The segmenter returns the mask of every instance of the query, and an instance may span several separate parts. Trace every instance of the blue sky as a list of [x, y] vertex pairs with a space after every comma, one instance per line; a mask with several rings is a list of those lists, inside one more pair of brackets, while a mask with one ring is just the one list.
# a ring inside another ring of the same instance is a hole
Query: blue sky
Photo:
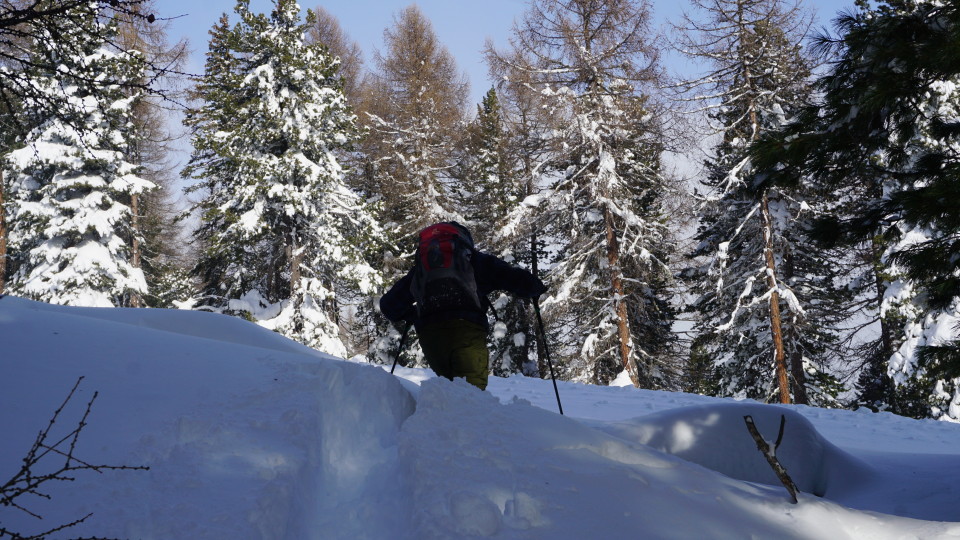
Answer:
[[[487, 38], [491, 38], [497, 46], [505, 45], [514, 20], [525, 11], [527, 0], [418, 0], [417, 4], [431, 21], [440, 40], [454, 55], [461, 70], [467, 73], [471, 84], [471, 101], [477, 103], [490, 85], [481, 51]], [[394, 14], [413, 2], [406, 0], [329, 0], [319, 1], [303, 0], [299, 3], [304, 10], [320, 5], [337, 17], [347, 34], [361, 46], [369, 63], [373, 51], [382, 47], [383, 30], [392, 25]], [[161, 10], [158, 15], [164, 17], [181, 16], [172, 23], [170, 40], [188, 37], [193, 53], [188, 70], [193, 73], [202, 73], [204, 54], [207, 48], [208, 31], [223, 12], [233, 14], [234, 0], [162, 0], [157, 3]], [[828, 25], [837, 12], [853, 5], [853, 0], [805, 0], [804, 4], [817, 13], [819, 25]], [[684, 0], [653, 0], [654, 15], [659, 26], [668, 20], [676, 20], [687, 4]], [[269, 13], [273, 4], [269, 0], [251, 0], [251, 10]], [[685, 69], [679, 60], [669, 60], [668, 68]]]

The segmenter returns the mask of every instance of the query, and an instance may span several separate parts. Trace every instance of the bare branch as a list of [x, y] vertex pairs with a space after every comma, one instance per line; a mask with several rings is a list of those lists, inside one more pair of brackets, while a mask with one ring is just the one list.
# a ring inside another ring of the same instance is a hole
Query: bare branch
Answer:
[[791, 496], [791, 500], [793, 504], [798, 504], [798, 499], [797, 494], [799, 490], [785, 469], [776, 457], [776, 451], [779, 447], [783, 437], [785, 422], [785, 416], [781, 414], [781, 421], [777, 441], [773, 447], [761, 436], [754, 422], [753, 417], [747, 414], [744, 418], [748, 430], [755, 441], [758, 449], [764, 456], [767, 461]]
[[[74, 455], [79, 437], [87, 422], [97, 395], [96, 391], [87, 404], [84, 413], [75, 428], [54, 443], [48, 443], [51, 434], [62, 414], [73, 398], [84, 378], [80, 376], [63, 402], [54, 412], [46, 427], [40, 432], [24, 458], [18, 472], [0, 487], [0, 506], [6, 506], [18, 509], [41, 521], [43, 517], [27, 508], [21, 501], [28, 495], [50, 500], [52, 496], [40, 490], [46, 485], [54, 483], [74, 481], [74, 473], [82, 471], [92, 471], [100, 473], [109, 470], [150, 470], [145, 466], [95, 465], [80, 459]], [[75, 526], [86, 521], [92, 514], [86, 516], [37, 534], [28, 536], [0, 527], [0, 537], [8, 535], [14, 538], [40, 538]], [[49, 466], [46, 457], [52, 455], [65, 458], [60, 466]]]

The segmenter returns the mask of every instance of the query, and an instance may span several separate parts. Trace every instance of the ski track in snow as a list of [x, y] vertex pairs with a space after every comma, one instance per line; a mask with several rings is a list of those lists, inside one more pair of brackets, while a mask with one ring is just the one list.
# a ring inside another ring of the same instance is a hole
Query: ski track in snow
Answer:
[[[87, 377], [58, 427], [68, 431], [95, 389], [101, 392], [77, 450], [80, 457], [97, 463], [151, 466], [151, 470], [79, 474], [77, 482], [52, 487], [52, 501], [32, 499], [24, 503], [46, 517], [42, 522], [13, 509], [0, 507], [0, 525], [29, 533], [93, 512], [88, 522], [70, 531], [69, 537], [98, 535], [137, 538], [625, 538], [960, 538], [958, 494], [960, 426], [873, 413], [764, 405], [685, 394], [558, 383], [566, 417], [558, 415], [551, 382], [517, 377], [490, 380], [489, 392], [480, 392], [464, 382], [436, 379], [426, 370], [397, 368], [398, 378], [379, 367], [337, 361], [241, 320], [207, 313], [56, 307], [5, 296], [0, 299], [0, 434], [0, 481], [10, 477], [30, 443], [80, 374]], [[781, 457], [804, 491], [799, 505], [792, 505], [748, 435], [742, 417], [751, 413], [767, 439], [774, 440], [781, 413], [787, 418]]]

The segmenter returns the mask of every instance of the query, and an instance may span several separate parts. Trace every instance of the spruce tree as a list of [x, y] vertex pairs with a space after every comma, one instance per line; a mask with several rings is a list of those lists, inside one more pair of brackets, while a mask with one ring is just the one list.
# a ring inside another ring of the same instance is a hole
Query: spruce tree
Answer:
[[[512, 263], [529, 267], [529, 246], [525, 239], [501, 235], [501, 229], [526, 195], [526, 187], [520, 177], [520, 157], [511, 139], [497, 92], [491, 87], [477, 108], [477, 115], [467, 127], [460, 163], [454, 173], [458, 181], [460, 206], [478, 241], [478, 247], [499, 256]], [[507, 294], [501, 294], [493, 300], [495, 321], [490, 342], [491, 371], [499, 377], [517, 373], [532, 375], [539, 373], [530, 350], [536, 340], [528, 302]]]
[[[829, 245], [868, 246], [875, 254], [878, 311], [884, 324], [882, 350], [893, 354], [877, 356], [865, 375], [866, 382], [876, 381], [870, 400], [891, 399], [887, 406], [896, 413], [953, 420], [960, 419], [960, 373], [957, 350], [958, 299], [960, 295], [956, 250], [959, 224], [951, 202], [956, 199], [958, 160], [956, 138], [960, 97], [955, 90], [960, 79], [960, 59], [956, 29], [960, 23], [960, 7], [949, 2], [889, 0], [874, 8], [865, 2], [858, 2], [858, 10], [838, 18], [839, 38], [822, 37], [819, 43], [835, 55], [831, 71], [817, 82], [823, 99], [804, 110], [790, 130], [766, 138], [756, 149], [755, 161], [765, 169], [771, 181], [790, 186], [798, 175], [811, 177], [844, 204], [844, 213], [820, 223], [820, 237]], [[897, 388], [892, 394], [882, 391], [885, 375]]]
[[[487, 49], [488, 61], [495, 79], [499, 80], [498, 97], [506, 140], [504, 151], [505, 159], [513, 164], [510, 176], [517, 197], [507, 210], [506, 218], [493, 221], [491, 242], [501, 254], [539, 277], [544, 277], [543, 269], [549, 259], [539, 205], [535, 203], [553, 174], [550, 164], [558, 140], [553, 137], [553, 119], [542, 113], [548, 100], [531, 83], [531, 73], [519, 66], [528, 66], [529, 62], [504, 61], [503, 56], [488, 42]], [[536, 374], [543, 378], [551, 375], [546, 360], [544, 336], [539, 332], [538, 323], [525, 305], [526, 322], [519, 310], [521, 304], [514, 304], [513, 326], [509, 323], [503, 339], [512, 349], [510, 359], [517, 362], [522, 354], [528, 359], [535, 343], [536, 349]], [[559, 335], [556, 329], [547, 326], [549, 342], [556, 342]], [[534, 365], [527, 359], [523, 371], [530, 375]]]
[[230, 26], [228, 15], [224, 13], [211, 30], [204, 75], [196, 81], [190, 95], [198, 103], [188, 111], [185, 123], [191, 130], [193, 151], [187, 164], [181, 173], [184, 178], [199, 180], [185, 189], [187, 195], [200, 194], [191, 210], [200, 217], [198, 227], [193, 231], [194, 247], [198, 252], [199, 257], [191, 272], [200, 282], [197, 304], [218, 310], [227, 309], [229, 298], [238, 296], [252, 287], [255, 278], [242, 263], [244, 245], [234, 246], [213, 241], [220, 232], [228, 228], [232, 218], [225, 209], [233, 192], [231, 182], [239, 173], [239, 164], [215, 135], [219, 132], [227, 133], [236, 129], [236, 111], [242, 102], [240, 94], [243, 78], [237, 51], [239, 30]]
[[800, 45], [809, 23], [797, 4], [776, 0], [722, 0], [710, 2], [694, 1], [700, 19], [686, 18], [679, 47], [691, 58], [709, 63], [705, 75], [679, 83], [684, 98], [698, 102], [699, 110], [706, 110], [720, 139], [701, 182], [707, 193], [701, 198], [697, 247], [692, 254], [701, 264], [684, 273], [698, 297], [692, 307], [698, 319], [698, 362], [705, 356], [714, 359], [714, 387], [721, 395], [787, 402], [829, 404], [835, 402], [835, 383], [826, 370], [839, 341], [832, 309], [821, 308], [838, 300], [833, 272], [820, 254], [811, 249], [804, 233], [814, 212], [812, 195], [800, 189], [769, 188], [757, 182], [746, 150], [763, 133], [780, 129], [807, 97], [813, 58]]
[[521, 194], [517, 191], [513, 177], [516, 158], [510, 154], [509, 142], [502, 111], [496, 90], [491, 88], [477, 107], [476, 117], [467, 126], [460, 161], [455, 172], [461, 193], [458, 193], [459, 204], [466, 219], [473, 227], [474, 234], [479, 242], [488, 242], [496, 233], [510, 209], [517, 204]]
[[202, 223], [196, 235], [207, 247], [195, 271], [205, 282], [205, 293], [199, 307], [242, 314], [291, 338], [334, 355], [346, 355], [346, 349], [339, 335], [340, 299], [371, 294], [379, 286], [380, 277], [364, 259], [361, 247], [379, 237], [377, 225], [360, 198], [344, 184], [344, 171], [333, 152], [356, 139], [355, 119], [345, 102], [337, 73], [338, 62], [320, 45], [305, 45], [304, 32], [313, 21], [311, 14], [301, 23], [298, 5], [292, 0], [277, 0], [271, 16], [251, 13], [246, 0], [239, 0], [235, 9], [241, 21], [229, 29], [225, 19], [214, 29], [206, 74], [200, 88], [207, 101], [193, 116], [195, 153], [186, 173], [202, 179], [209, 191], [199, 205]]
[[670, 329], [673, 313], [667, 299], [671, 273], [666, 259], [670, 249], [662, 202], [667, 183], [660, 166], [663, 136], [660, 112], [648, 93], [659, 74], [657, 52], [648, 40], [650, 19], [647, 2], [624, 0], [552, 2], [535, 0], [512, 34], [513, 52], [499, 55], [499, 62], [525, 74], [520, 82], [532, 85], [545, 96], [544, 114], [551, 115], [555, 153], [550, 161], [557, 178], [537, 201], [547, 237], [559, 246], [549, 279], [552, 289], [542, 305], [555, 324], [566, 329], [562, 346], [565, 376], [607, 385], [620, 371], [626, 371], [635, 385], [650, 388], [668, 384], [667, 357], [674, 339]]
[[109, 45], [116, 35], [116, 22], [106, 23], [95, 3], [74, 8], [54, 33], [42, 31], [30, 46], [34, 67], [24, 74], [22, 83], [29, 88], [19, 116], [21, 125], [32, 127], [19, 148], [7, 155], [5, 176], [9, 187], [9, 250], [15, 269], [9, 285], [13, 293], [52, 303], [89, 306], [128, 306], [132, 298], [147, 291], [143, 273], [131, 263], [128, 239], [138, 236], [132, 226], [131, 197], [149, 191], [155, 185], [139, 176], [138, 167], [125, 159], [125, 152], [136, 142], [132, 122], [132, 109], [140, 94], [128, 92], [132, 85], [143, 77], [144, 61], [139, 52], [119, 52]]

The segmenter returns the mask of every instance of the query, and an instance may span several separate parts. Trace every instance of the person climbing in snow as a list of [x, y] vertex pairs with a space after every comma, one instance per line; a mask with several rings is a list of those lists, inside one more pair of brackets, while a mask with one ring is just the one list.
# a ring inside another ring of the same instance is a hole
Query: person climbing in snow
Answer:
[[452, 220], [431, 225], [420, 232], [415, 264], [380, 300], [381, 311], [393, 323], [405, 321], [414, 325], [426, 360], [436, 374], [447, 378], [462, 377], [482, 390], [487, 387], [489, 358], [486, 341], [489, 328], [486, 312], [491, 305], [486, 295], [496, 290], [503, 290], [524, 298], [537, 298], [546, 291], [546, 286], [530, 272], [513, 266], [494, 256], [476, 250], [470, 230]]

